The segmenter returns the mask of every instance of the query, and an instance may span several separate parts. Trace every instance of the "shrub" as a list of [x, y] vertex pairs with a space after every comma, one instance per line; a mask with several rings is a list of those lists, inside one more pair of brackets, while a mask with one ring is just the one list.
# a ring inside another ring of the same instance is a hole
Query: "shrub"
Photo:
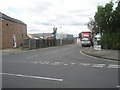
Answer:
[[113, 33], [109, 34], [108, 33], [103, 35], [101, 38], [100, 43], [102, 46], [102, 48], [107, 49], [116, 49], [114, 50], [119, 49], [120, 51], [120, 32], [118, 33], [117, 33], [113, 32], [115, 33], [111, 32]]

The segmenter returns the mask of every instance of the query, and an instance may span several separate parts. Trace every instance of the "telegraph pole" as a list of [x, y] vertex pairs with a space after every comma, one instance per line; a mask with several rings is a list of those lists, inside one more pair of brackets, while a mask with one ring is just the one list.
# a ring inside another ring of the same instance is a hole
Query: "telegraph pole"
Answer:
[[[60, 44], [62, 47], [62, 34], [60, 32]], [[60, 29], [62, 28], [61, 26]]]

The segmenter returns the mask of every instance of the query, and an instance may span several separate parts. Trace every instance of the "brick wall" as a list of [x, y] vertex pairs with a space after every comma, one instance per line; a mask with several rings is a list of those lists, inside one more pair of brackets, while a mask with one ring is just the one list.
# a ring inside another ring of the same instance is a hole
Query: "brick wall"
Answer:
[[0, 20], [0, 50], [2, 47], [2, 20]]
[[23, 24], [21, 24], [7, 20], [2, 20], [2, 48], [13, 48], [13, 38], [12, 40], [13, 34], [16, 36], [16, 47], [20, 47], [22, 42], [22, 38], [25, 38], [27, 35], [27, 26]]

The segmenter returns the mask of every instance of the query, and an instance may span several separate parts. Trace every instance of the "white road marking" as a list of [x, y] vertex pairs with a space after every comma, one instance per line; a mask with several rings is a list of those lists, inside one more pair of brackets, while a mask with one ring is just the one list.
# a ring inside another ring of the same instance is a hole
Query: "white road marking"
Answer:
[[46, 61], [43, 63], [48, 64], [49, 64], [49, 61]]
[[34, 62], [32, 63], [37, 64], [39, 62]]
[[55, 62], [56, 64], [60, 64], [60, 62]]
[[63, 81], [63, 79], [52, 78], [46, 77], [33, 76], [26, 75], [18, 74], [5, 73], [0, 73], [0, 74], [5, 75], [13, 76], [20, 77], [30, 78], [39, 79], [51, 80], [56, 81]]
[[120, 65], [115, 65], [111, 64], [107, 67], [110, 68], [120, 68]]
[[49, 64], [49, 61], [39, 61], [40, 64]]
[[28, 59], [35, 57], [33, 56], [28, 56], [30, 57], [25, 57]]
[[104, 67], [102, 66], [91, 66], [94, 67]]
[[92, 67], [104, 67], [106, 65], [104, 64], [93, 64]]
[[117, 84], [117, 88], [120, 88], [119, 84], [118, 86]]
[[60, 65], [60, 63], [50, 63], [50, 65]]
[[75, 65], [77, 63], [71, 63], [71, 65]]
[[69, 64], [62, 64], [66, 66]]
[[[79, 63], [78, 67], [79, 66], [83, 66], [88, 67], [88, 66], [96, 68], [101, 68], [106, 66], [108, 68], [120, 68], [120, 65], [110, 64], [109, 65], [103, 64], [98, 64], [84, 63]], [[72, 63], [56, 62], [51, 62], [51, 63], [48, 61], [39, 61], [37, 62], [32, 62], [30, 63], [39, 64], [43, 64], [54, 65], [58, 65], [71, 66], [72, 66], [77, 64], [72, 62]]]
[[85, 66], [92, 65], [90, 63], [80, 63], [79, 66]]

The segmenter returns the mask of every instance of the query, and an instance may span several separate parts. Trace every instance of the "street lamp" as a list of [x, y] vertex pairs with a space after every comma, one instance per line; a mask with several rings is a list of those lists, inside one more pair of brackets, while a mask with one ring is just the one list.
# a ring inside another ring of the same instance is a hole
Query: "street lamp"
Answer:
[[[62, 47], [62, 35], [60, 31], [60, 44]], [[61, 26], [60, 29], [62, 28]]]

